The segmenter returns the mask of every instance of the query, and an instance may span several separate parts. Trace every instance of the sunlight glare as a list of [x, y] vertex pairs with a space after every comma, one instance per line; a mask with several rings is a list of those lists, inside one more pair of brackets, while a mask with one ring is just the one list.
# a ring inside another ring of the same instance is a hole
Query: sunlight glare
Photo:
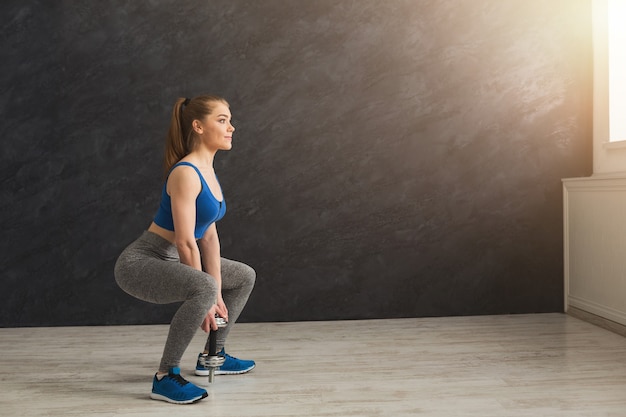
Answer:
[[608, 0], [609, 74], [609, 122], [610, 126], [609, 135], [611, 142], [616, 141], [626, 140], [626, 0]]

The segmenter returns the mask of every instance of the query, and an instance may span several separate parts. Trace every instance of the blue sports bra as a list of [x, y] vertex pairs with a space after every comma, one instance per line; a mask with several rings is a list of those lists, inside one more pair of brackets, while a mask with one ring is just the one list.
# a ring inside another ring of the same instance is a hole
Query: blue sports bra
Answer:
[[[197, 167], [190, 163], [186, 162], [179, 162], [173, 166], [170, 172], [179, 165], [188, 165], [195, 169], [200, 178], [202, 187], [201, 191], [196, 199], [196, 220], [194, 234], [196, 239], [201, 238], [211, 224], [222, 219], [226, 211], [226, 207], [225, 198], [221, 202], [217, 200], [210, 190], [201, 173]], [[171, 199], [167, 192], [167, 178], [163, 187], [161, 201], [157, 212], [154, 218], [154, 223], [167, 230], [174, 231], [174, 226], [171, 205]]]

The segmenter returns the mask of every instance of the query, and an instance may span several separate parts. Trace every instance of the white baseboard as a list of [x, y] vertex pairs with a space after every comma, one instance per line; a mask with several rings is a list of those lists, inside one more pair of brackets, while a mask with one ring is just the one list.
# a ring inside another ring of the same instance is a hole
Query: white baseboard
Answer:
[[568, 305], [593, 314], [620, 324], [626, 326], [626, 313], [609, 307], [603, 306], [592, 301], [569, 295], [568, 298]]

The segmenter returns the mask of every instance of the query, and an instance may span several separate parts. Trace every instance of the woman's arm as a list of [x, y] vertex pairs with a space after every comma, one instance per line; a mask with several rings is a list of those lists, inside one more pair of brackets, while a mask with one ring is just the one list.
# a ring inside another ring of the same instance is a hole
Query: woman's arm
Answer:
[[184, 166], [179, 166], [172, 171], [168, 179], [167, 191], [171, 199], [171, 205], [175, 234], [175, 242], [181, 262], [198, 270], [202, 270], [200, 252], [194, 235], [196, 215], [196, 199], [201, 190], [201, 182], [196, 172], [192, 167]]
[[228, 311], [222, 297], [221, 261], [220, 244], [216, 226], [214, 222], [209, 227], [203, 236], [198, 242], [200, 249], [204, 271], [214, 277], [218, 285], [217, 306], [216, 311], [218, 315], [228, 321]]

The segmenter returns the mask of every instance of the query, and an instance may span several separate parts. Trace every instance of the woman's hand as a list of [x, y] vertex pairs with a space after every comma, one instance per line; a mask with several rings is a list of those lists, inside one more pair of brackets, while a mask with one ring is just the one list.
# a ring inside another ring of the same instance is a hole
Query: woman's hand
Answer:
[[201, 325], [201, 329], [205, 332], [208, 333], [212, 330], [217, 330], [218, 328], [215, 316], [216, 315], [216, 311], [217, 305], [214, 304], [209, 310], [203, 321]]
[[221, 293], [218, 297], [216, 305], [216, 313], [225, 320], [228, 321], [228, 311], [226, 306], [221, 295]]
[[210, 308], [201, 325], [202, 330], [207, 333], [213, 330], [218, 330], [217, 322], [215, 317], [216, 315], [228, 321], [228, 311], [226, 306], [220, 294], [218, 298], [217, 303]]

